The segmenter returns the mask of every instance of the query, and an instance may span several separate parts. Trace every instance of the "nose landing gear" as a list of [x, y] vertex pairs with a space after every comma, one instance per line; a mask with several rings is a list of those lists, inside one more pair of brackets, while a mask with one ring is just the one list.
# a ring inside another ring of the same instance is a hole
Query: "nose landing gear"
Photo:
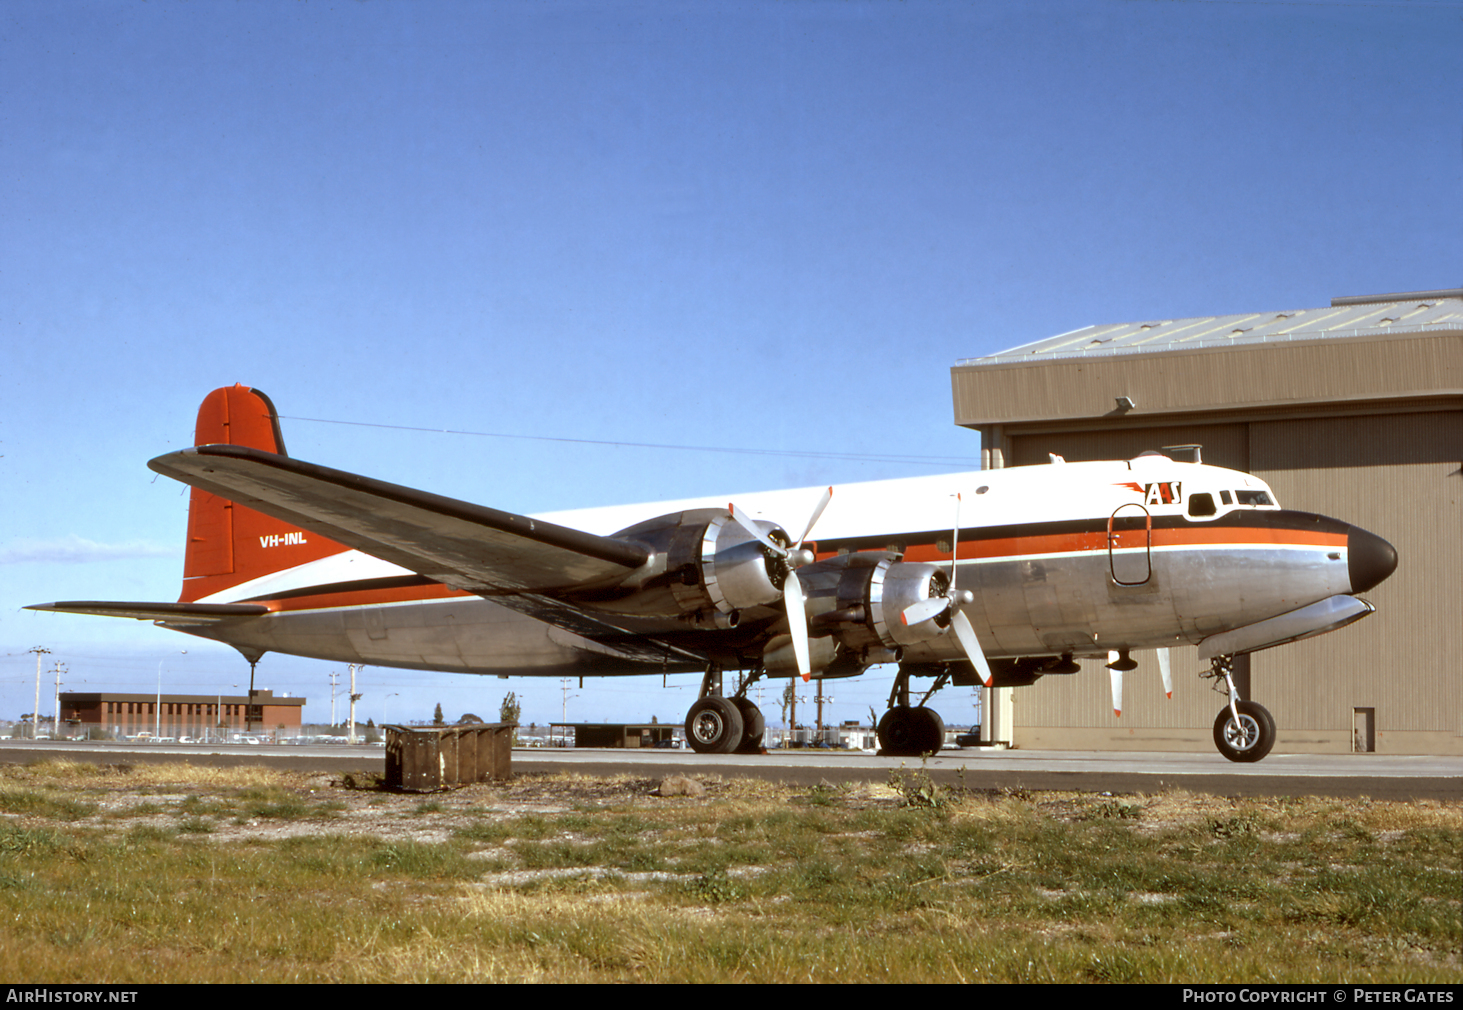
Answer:
[[1271, 752], [1276, 740], [1276, 727], [1272, 715], [1259, 703], [1239, 699], [1233, 677], [1232, 656], [1225, 655], [1214, 657], [1209, 675], [1216, 680], [1223, 679], [1227, 686], [1230, 704], [1219, 712], [1213, 728], [1213, 738], [1219, 752], [1228, 760], [1240, 763], [1258, 762]]

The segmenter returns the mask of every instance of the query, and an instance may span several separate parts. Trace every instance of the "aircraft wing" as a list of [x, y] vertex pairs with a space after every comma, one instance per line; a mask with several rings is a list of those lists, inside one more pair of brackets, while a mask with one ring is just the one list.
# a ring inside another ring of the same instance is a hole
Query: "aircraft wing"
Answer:
[[191, 448], [156, 458], [148, 464], [155, 471], [413, 571], [454, 588], [489, 597], [550, 594], [618, 579], [647, 562], [650, 552], [637, 545], [336, 470], [248, 447], [223, 444]]
[[64, 601], [28, 606], [27, 610], [132, 618], [182, 626], [215, 624], [220, 622], [261, 616], [270, 612], [267, 607], [257, 604], [217, 604], [88, 601]]
[[219, 444], [191, 448], [149, 461], [152, 470], [413, 571], [442, 584], [488, 598], [508, 608], [603, 644], [617, 655], [655, 663], [669, 659], [702, 661], [701, 655], [642, 635], [561, 597], [602, 583], [613, 584], [648, 561], [651, 553], [637, 545], [309, 463], [249, 447]]

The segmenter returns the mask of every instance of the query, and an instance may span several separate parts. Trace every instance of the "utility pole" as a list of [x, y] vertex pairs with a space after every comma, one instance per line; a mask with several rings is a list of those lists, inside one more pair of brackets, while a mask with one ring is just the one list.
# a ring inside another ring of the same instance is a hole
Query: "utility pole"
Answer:
[[823, 709], [824, 701], [823, 682], [821, 678], [817, 682], [816, 706], [817, 710], [816, 717], [816, 724], [817, 742], [822, 742], [824, 725], [823, 724]]
[[65, 664], [59, 661], [55, 664], [55, 672], [56, 676], [53, 717], [53, 730], [52, 737], [53, 741], [59, 738], [59, 688], [62, 682], [62, 675], [67, 669]]
[[356, 741], [355, 732], [356, 719], [355, 712], [356, 702], [363, 696], [356, 692], [356, 678], [357, 664], [351, 663], [349, 667], [350, 674], [349, 713], [349, 720], [348, 743], [353, 745]]
[[40, 678], [41, 674], [42, 656], [51, 654], [51, 650], [37, 646], [28, 651], [36, 654], [36, 684], [34, 706], [32, 716], [32, 740], [37, 739]]
[[[572, 678], [565, 677], [561, 679], [561, 690], [562, 694], [561, 707], [561, 728], [564, 733], [563, 739], [565, 748], [567, 745], [567, 702], [571, 696], [569, 692], [573, 683]], [[578, 697], [576, 694], [571, 697]]]
[[337, 725], [336, 712], [336, 705], [337, 691], [339, 684], [338, 678], [339, 674], [332, 670], [329, 674], [329, 680], [331, 688], [331, 707], [330, 724], [333, 729]]

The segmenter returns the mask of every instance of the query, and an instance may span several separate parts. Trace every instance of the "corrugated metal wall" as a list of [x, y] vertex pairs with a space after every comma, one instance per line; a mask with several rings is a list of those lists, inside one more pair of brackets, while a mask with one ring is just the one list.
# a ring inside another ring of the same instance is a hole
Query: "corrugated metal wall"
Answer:
[[1463, 410], [1383, 416], [1263, 422], [1250, 424], [1252, 472], [1271, 483], [1283, 505], [1331, 514], [1386, 538], [1399, 550], [1399, 567], [1392, 577], [1365, 595], [1379, 610], [1352, 629], [1255, 655], [1255, 684], [1285, 714], [1289, 726], [1330, 731], [1349, 728], [1355, 707], [1375, 707], [1378, 731], [1463, 731], [1463, 679], [1457, 675], [1463, 648], [1463, 420]]
[[1246, 409], [1271, 410], [1299, 404], [1350, 403], [1457, 394], [1463, 387], [1463, 334], [1389, 335], [1378, 333], [1367, 337], [1180, 351], [1066, 358], [1033, 358], [1028, 361], [954, 367], [951, 372], [955, 423], [965, 425], [1032, 423], [1113, 417], [1116, 396], [1131, 396], [1137, 405], [1133, 416]]

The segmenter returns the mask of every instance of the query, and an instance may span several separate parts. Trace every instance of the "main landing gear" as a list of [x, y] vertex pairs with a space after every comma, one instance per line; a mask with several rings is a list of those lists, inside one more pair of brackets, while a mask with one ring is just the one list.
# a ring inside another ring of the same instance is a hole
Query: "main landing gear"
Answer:
[[1213, 730], [1213, 738], [1219, 752], [1230, 761], [1244, 763], [1258, 762], [1272, 750], [1276, 740], [1276, 727], [1272, 715], [1258, 703], [1239, 699], [1233, 676], [1232, 655], [1214, 657], [1209, 676], [1217, 680], [1222, 678], [1227, 684], [1230, 703], [1218, 713]]
[[876, 731], [882, 753], [886, 755], [912, 757], [938, 753], [943, 746], [945, 731], [944, 723], [939, 714], [924, 705], [949, 679], [948, 672], [940, 674], [931, 688], [915, 706], [910, 705], [908, 683], [910, 673], [900, 666], [891, 692], [887, 712], [879, 721]]
[[757, 753], [761, 751], [765, 732], [765, 720], [760, 709], [744, 694], [755, 678], [747, 680], [733, 697], [722, 697], [722, 673], [717, 667], [709, 668], [703, 679], [699, 700], [690, 707], [685, 724], [685, 737], [692, 749], [698, 753]]

